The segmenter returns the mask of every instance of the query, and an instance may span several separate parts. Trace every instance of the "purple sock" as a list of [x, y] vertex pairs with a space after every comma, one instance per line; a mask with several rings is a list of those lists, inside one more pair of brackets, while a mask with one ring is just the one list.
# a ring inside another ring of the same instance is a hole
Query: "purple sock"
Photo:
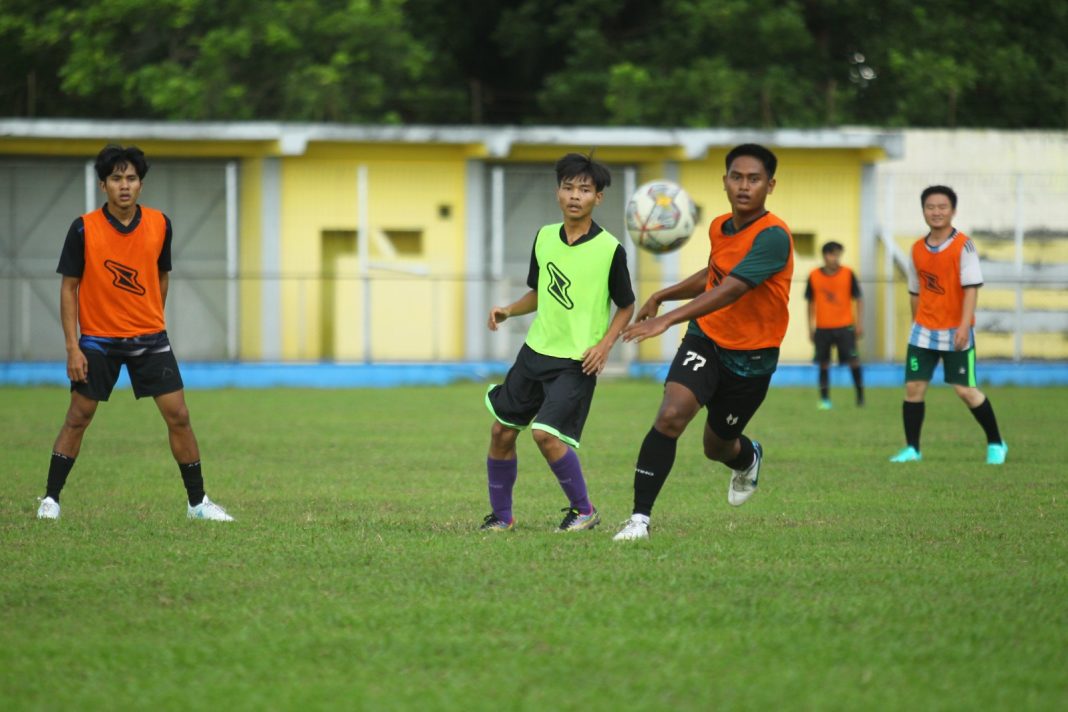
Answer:
[[567, 453], [554, 463], [550, 463], [550, 467], [557, 478], [561, 487], [568, 498], [572, 508], [576, 509], [582, 514], [589, 514], [592, 510], [592, 506], [589, 500], [586, 485], [579, 460], [574, 450], [568, 447]]
[[495, 516], [502, 521], [511, 522], [513, 518], [512, 509], [512, 491], [517, 478], [517, 459], [501, 460], [487, 458], [488, 488], [490, 504]]

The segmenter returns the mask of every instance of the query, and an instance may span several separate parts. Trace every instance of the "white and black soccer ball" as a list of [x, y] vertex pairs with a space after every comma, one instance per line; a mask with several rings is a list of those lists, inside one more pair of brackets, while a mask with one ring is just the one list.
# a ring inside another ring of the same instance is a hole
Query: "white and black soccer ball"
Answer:
[[637, 188], [628, 202], [625, 213], [625, 225], [632, 240], [642, 249], [657, 254], [669, 252], [680, 248], [691, 237], [697, 221], [697, 207], [687, 192], [679, 185], [669, 180], [661, 179], [646, 183]]

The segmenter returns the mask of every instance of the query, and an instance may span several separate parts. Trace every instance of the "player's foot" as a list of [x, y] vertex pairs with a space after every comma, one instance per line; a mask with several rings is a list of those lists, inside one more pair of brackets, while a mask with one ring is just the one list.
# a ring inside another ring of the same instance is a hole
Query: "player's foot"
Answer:
[[762, 446], [756, 440], [752, 441], [755, 453], [752, 464], [744, 470], [732, 470], [733, 473], [728, 490], [728, 502], [734, 506], [740, 506], [746, 502], [756, 490], [758, 483], [758, 477], [762, 459]]
[[617, 534], [613, 537], [613, 541], [629, 541], [649, 538], [649, 528], [650, 518], [646, 515], [635, 513], [624, 524]]
[[483, 522], [478, 529], [481, 531], [488, 531], [493, 532], [510, 531], [514, 529], [515, 525], [515, 521], [514, 517], [508, 522], [498, 518], [495, 514], [491, 513], [485, 517]]
[[596, 508], [591, 507], [590, 514], [581, 514], [577, 509], [570, 507], [566, 507], [562, 511], [566, 512], [565, 516], [558, 528], [560, 532], [588, 530], [595, 528], [600, 522], [600, 518]]
[[187, 517], [190, 519], [198, 519], [214, 521], [231, 522], [235, 519], [227, 513], [222, 507], [213, 502], [205, 495], [201, 503], [195, 506], [187, 506]]
[[40, 504], [36, 515], [38, 519], [56, 519], [60, 518], [60, 504], [51, 497], [46, 496], [40, 500]]
[[822, 399], [817, 406], [818, 410], [824, 411], [833, 409], [832, 402], [828, 399]]
[[913, 462], [917, 462], [922, 460], [922, 456], [921, 453], [911, 446], [908, 446], [889, 458], [889, 461], [894, 463]]
[[[1000, 465], [1005, 462], [1008, 450], [1007, 444], [1003, 443], [989, 443], [987, 449], [986, 464], [996, 465]], [[58, 504], [57, 506], [57, 517], [58, 515]]]

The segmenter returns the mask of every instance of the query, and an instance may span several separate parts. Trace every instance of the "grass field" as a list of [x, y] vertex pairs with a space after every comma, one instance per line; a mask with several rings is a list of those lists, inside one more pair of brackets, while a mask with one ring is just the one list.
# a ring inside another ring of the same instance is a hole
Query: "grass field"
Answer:
[[1065, 709], [1068, 704], [1068, 389], [989, 389], [1011, 451], [1004, 468], [984, 466], [982, 432], [948, 387], [929, 392], [923, 464], [889, 465], [885, 459], [901, 445], [899, 390], [871, 390], [867, 408], [854, 409], [845, 390], [836, 392], [836, 409], [817, 413], [814, 390], [774, 389], [748, 430], [767, 447], [760, 491], [740, 510], [726, 504], [727, 470], [702, 460], [698, 428], [682, 437], [676, 466], [657, 505], [650, 542], [613, 543], [610, 536], [630, 512], [633, 462], [660, 398], [658, 383], [605, 380], [599, 388], [580, 452], [603, 528], [567, 536], [552, 533], [566, 502], [528, 435], [521, 438], [515, 533], [488, 537], [474, 530], [487, 510], [484, 462], [490, 424], [479, 385], [388, 390], [191, 391], [187, 394], [204, 457], [208, 493], [239, 519], [234, 525], [186, 521], [183, 489], [155, 408], [122, 390], [100, 410], [62, 498], [63, 518], [55, 523], [34, 520], [51, 446], [68, 398], [62, 389], [0, 389], [3, 484], [0, 499], [0, 708], [47, 709], [689, 709]]

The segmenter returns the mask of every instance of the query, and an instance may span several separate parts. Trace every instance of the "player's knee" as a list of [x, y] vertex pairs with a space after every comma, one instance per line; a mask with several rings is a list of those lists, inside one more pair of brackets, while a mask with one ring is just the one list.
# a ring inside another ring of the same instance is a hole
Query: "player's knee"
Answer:
[[495, 421], [491, 428], [491, 438], [494, 445], [507, 445], [514, 442], [518, 433], [515, 429], [507, 427], [500, 423]]
[[170, 409], [163, 415], [169, 427], [177, 429], [182, 429], [190, 427], [190, 417], [188, 407], [183, 405]]
[[95, 403], [93, 407], [80, 407], [72, 406], [68, 411], [66, 415], [64, 424], [67, 429], [72, 430], [84, 430], [89, 426], [95, 413]]
[[667, 436], [677, 438], [683, 433], [689, 420], [688, 414], [671, 404], [664, 404], [658, 413], [654, 426], [658, 431]]

